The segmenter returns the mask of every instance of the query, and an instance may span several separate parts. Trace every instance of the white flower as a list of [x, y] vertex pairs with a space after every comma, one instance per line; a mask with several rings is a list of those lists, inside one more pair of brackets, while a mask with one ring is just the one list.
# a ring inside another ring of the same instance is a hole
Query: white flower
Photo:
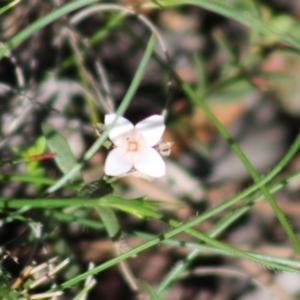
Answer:
[[152, 147], [158, 144], [165, 129], [164, 120], [163, 116], [157, 115], [153, 115], [141, 121], [134, 126], [130, 121], [123, 117], [115, 114], [107, 114], [105, 117], [105, 126], [109, 126], [115, 123], [108, 133], [110, 140], [114, 143], [115, 147], [108, 155], [105, 164], [104, 170], [106, 175], [113, 176], [117, 176], [125, 174], [134, 169], [140, 173], [144, 174], [151, 177], [160, 177], [165, 175], [165, 163], [157, 150]]

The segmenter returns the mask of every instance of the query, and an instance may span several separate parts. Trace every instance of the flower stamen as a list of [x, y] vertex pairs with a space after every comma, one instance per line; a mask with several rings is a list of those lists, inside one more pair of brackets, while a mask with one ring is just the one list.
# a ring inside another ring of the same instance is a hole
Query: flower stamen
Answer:
[[137, 141], [135, 140], [129, 140], [127, 144], [127, 151], [130, 152], [138, 152], [139, 148], [139, 145]]

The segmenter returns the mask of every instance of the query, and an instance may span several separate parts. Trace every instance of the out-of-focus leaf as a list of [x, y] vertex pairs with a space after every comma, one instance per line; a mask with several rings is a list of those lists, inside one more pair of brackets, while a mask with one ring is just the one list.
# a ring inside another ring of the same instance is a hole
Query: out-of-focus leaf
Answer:
[[[74, 168], [77, 164], [76, 159], [68, 143], [64, 137], [53, 129], [52, 127], [46, 124], [42, 124], [42, 130], [47, 142], [48, 146], [52, 152], [56, 153], [54, 159], [63, 174], [66, 174]], [[76, 172], [72, 178], [72, 181], [83, 181], [82, 175], [80, 172]]]
[[[111, 208], [107, 207], [96, 207], [97, 210], [109, 236], [113, 240], [119, 237], [121, 229], [119, 225], [118, 221], [114, 212]], [[77, 196], [83, 198], [81, 197], [88, 198], [99, 198], [104, 196], [113, 192], [113, 188], [103, 180], [98, 180], [85, 185], [79, 192]]]
[[113, 192], [113, 189], [111, 185], [107, 183], [103, 180], [98, 180], [87, 184], [78, 192], [77, 196], [81, 198], [99, 198], [104, 196]]
[[299, 99], [300, 93], [300, 78], [299, 69], [300, 65], [299, 58], [299, 54], [283, 50], [279, 50], [274, 52], [263, 62], [262, 67], [264, 72], [263, 75], [267, 81], [266, 83], [268, 88], [276, 97], [284, 110], [295, 117], [299, 117], [300, 113], [300, 103]]
[[243, 79], [238, 79], [232, 83], [222, 87], [217, 90], [217, 91], [210, 94], [206, 97], [206, 101], [210, 103], [230, 103], [240, 101], [244, 101], [245, 98], [251, 94], [256, 91], [256, 88], [247, 81]]
[[145, 282], [140, 282], [139, 284], [140, 288], [141, 288], [149, 295], [151, 300], [157, 300], [161, 299], [149, 284]]
[[[211, 1], [203, 0], [160, 0], [159, 2], [161, 6], [165, 8], [170, 7], [185, 5], [195, 5], [236, 21], [247, 26], [253, 30], [263, 33], [268, 36], [272, 36], [275, 40], [284, 42], [299, 49], [300, 49], [300, 43], [298, 35], [294, 36], [291, 35], [291, 32], [286, 33], [284, 32], [278, 31], [264, 22], [259, 15], [255, 5], [252, 5], [252, 1], [239, 1], [235, 0], [231, 1], [209, 0]], [[286, 28], [286, 23], [285, 25], [281, 24], [282, 29]]]
[[4, 273], [0, 269], [0, 299], [12, 300], [16, 299], [16, 295], [14, 295], [13, 291], [12, 291], [8, 282], [8, 279]]

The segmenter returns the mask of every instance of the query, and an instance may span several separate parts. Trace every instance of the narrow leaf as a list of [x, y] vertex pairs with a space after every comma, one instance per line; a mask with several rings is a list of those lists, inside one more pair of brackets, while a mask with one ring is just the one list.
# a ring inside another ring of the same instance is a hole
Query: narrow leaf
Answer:
[[[47, 142], [48, 146], [52, 152], [56, 153], [54, 159], [60, 169], [64, 175], [71, 171], [77, 164], [76, 159], [68, 143], [64, 137], [53, 129], [52, 127], [46, 124], [42, 124], [42, 130]], [[83, 181], [82, 175], [80, 171], [79, 171], [72, 176], [72, 181]]]

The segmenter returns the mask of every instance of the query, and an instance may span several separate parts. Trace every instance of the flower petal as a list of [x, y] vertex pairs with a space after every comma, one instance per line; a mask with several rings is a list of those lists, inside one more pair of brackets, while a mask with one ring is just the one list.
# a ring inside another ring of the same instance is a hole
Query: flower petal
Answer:
[[105, 174], [111, 176], [116, 176], [120, 175], [125, 174], [130, 171], [133, 167], [133, 164], [123, 159], [119, 152], [119, 148], [116, 148], [109, 152], [109, 153], [106, 159], [104, 169]]
[[143, 137], [147, 145], [147, 146], [151, 147], [157, 144], [160, 140], [165, 129], [164, 118], [163, 116], [159, 115], [153, 115], [136, 124], [135, 128]]
[[107, 126], [112, 125], [115, 120], [116, 120], [116, 122], [109, 132], [108, 136], [113, 143], [118, 146], [121, 146], [122, 142], [122, 137], [124, 137], [124, 135], [129, 134], [134, 128], [133, 124], [130, 121], [123, 117], [115, 114], [106, 114], [105, 117], [105, 125]]
[[165, 164], [164, 160], [162, 158], [156, 150], [152, 148], [146, 148], [142, 159], [135, 163], [134, 164], [135, 169], [141, 173], [148, 175], [152, 177], [160, 177], [164, 175], [165, 175], [166, 171]]

